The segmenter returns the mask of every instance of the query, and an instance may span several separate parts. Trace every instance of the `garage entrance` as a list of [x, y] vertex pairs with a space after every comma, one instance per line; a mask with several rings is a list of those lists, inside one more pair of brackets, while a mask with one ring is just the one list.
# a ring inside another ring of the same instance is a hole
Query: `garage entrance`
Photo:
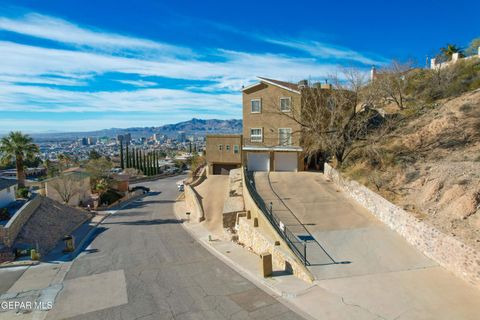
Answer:
[[275, 152], [274, 157], [275, 171], [283, 171], [294, 172], [298, 171], [298, 157], [296, 152]]
[[213, 174], [216, 175], [228, 175], [230, 171], [230, 170], [238, 168], [238, 166], [237, 165], [227, 164], [213, 164]]
[[269, 171], [270, 167], [270, 154], [267, 152], [251, 152], [247, 153], [247, 167], [249, 171]]

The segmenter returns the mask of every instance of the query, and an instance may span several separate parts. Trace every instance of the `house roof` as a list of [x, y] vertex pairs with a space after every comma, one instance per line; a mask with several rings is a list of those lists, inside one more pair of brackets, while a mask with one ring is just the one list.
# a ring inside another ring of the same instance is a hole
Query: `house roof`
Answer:
[[259, 85], [263, 83], [267, 83], [287, 90], [300, 94], [300, 90], [297, 84], [289, 82], [278, 80], [262, 77], [256, 77], [261, 81], [257, 83], [246, 87], [241, 90], [244, 91]]
[[2, 190], [10, 187], [17, 184], [17, 180], [13, 179], [10, 179], [0, 178], [0, 190]]
[[[91, 175], [86, 172], [78, 171], [68, 171], [70, 172], [64, 171], [63, 174], [65, 176], [69, 176], [73, 177], [73, 179], [81, 180], [82, 179], [89, 178], [90, 176]], [[48, 182], [58, 179], [56, 178], [60, 178], [60, 176], [57, 176], [43, 180], [43, 182]]]

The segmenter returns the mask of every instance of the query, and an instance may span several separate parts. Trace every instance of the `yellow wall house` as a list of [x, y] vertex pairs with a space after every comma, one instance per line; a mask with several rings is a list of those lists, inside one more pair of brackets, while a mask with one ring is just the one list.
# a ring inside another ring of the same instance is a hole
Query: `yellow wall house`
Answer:
[[242, 144], [242, 135], [207, 135], [206, 140], [206, 158], [208, 166], [207, 171], [208, 174], [228, 174], [230, 170], [240, 167], [242, 162], [242, 152], [241, 148]]
[[[215, 135], [207, 136], [207, 161], [211, 174], [225, 173], [232, 168], [241, 164], [251, 171], [303, 171], [305, 166], [302, 146], [301, 142], [302, 138], [301, 127], [298, 122], [301, 118], [302, 102], [302, 90], [308, 88], [308, 80], [303, 80], [296, 84], [262, 77], [258, 77], [259, 82], [242, 89], [243, 117], [243, 135]], [[232, 156], [227, 153], [224, 146], [239, 143], [231, 141], [241, 139], [241, 152], [235, 154], [235, 158], [225, 158]], [[224, 170], [212, 170], [215, 163], [233, 164], [231, 167], [224, 167]], [[315, 85], [314, 90], [332, 89], [330, 85]], [[238, 159], [237, 155], [241, 155], [241, 159]]]
[[260, 82], [243, 89], [243, 163], [251, 171], [303, 171], [303, 163], [302, 148], [300, 144], [301, 128], [295, 119], [299, 119], [299, 113], [301, 109], [301, 85], [265, 78], [259, 78]]

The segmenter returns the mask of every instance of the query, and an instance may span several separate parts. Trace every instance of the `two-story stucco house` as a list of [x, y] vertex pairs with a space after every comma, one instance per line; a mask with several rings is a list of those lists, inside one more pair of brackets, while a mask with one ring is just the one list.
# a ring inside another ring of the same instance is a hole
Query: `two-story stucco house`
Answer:
[[296, 84], [265, 78], [259, 78], [259, 83], [243, 88], [243, 163], [250, 171], [303, 171], [303, 160], [301, 143], [301, 127], [295, 119], [299, 119], [299, 114], [293, 114], [301, 112], [301, 90], [302, 83]]

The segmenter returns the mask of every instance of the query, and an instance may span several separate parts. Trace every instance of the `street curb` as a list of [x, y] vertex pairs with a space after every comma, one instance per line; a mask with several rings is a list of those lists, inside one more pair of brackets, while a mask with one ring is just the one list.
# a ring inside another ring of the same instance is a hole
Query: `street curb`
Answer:
[[[210, 245], [207, 241], [197, 238], [193, 231], [188, 228], [185, 223], [181, 223], [182, 227], [199, 243], [208, 251], [220, 260], [239, 274], [259, 287], [263, 290], [270, 294], [278, 301], [285, 305], [293, 311], [306, 319], [316, 319], [304, 311], [300, 309], [288, 300], [304, 293], [316, 285], [313, 285], [303, 291], [299, 294], [295, 294], [293, 296], [287, 292], [282, 291], [272, 286], [266, 281], [261, 279], [246, 269], [242, 267]], [[174, 208], [174, 213], [177, 218], [183, 220], [183, 219], [177, 211], [176, 205]], [[286, 301], [281, 300], [277, 298], [282, 298]]]
[[17, 267], [28, 267], [37, 265], [41, 262], [37, 261], [26, 261], [23, 263], [18, 263], [14, 264], [10, 263], [0, 264], [0, 269], [12, 268]]

